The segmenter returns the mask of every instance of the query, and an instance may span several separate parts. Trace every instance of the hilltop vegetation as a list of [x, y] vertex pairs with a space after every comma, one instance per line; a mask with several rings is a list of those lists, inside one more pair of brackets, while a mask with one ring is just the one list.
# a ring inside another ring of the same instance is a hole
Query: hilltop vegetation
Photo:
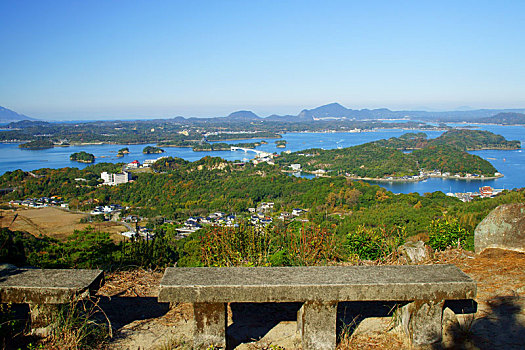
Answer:
[[451, 146], [463, 151], [479, 150], [486, 149], [519, 149], [521, 145], [520, 141], [508, 141], [502, 136], [488, 131], [478, 130], [456, 129], [452, 129], [433, 139], [428, 139], [426, 133], [407, 133], [397, 138], [393, 138], [376, 141], [375, 143], [382, 146], [392, 148], [403, 150], [420, 149], [430, 146]]
[[492, 132], [480, 130], [452, 129], [438, 137], [429, 141], [429, 145], [444, 145], [453, 146], [464, 151], [470, 150], [493, 149], [519, 149], [521, 146], [520, 141], [508, 141], [503, 136], [492, 133]]
[[438, 170], [442, 172], [448, 172], [451, 174], [477, 174], [489, 177], [493, 176], [497, 171], [491, 163], [476, 155], [474, 155], [458, 150], [452, 146], [440, 145], [431, 145], [421, 149], [413, 151], [411, 155], [416, 159], [420, 167], [427, 170]]

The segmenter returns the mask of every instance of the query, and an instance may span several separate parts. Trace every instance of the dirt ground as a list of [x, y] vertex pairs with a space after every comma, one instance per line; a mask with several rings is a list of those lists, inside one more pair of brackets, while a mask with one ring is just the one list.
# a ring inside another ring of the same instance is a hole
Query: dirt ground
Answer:
[[[109, 232], [114, 240], [118, 241], [124, 239], [119, 233], [127, 231], [126, 227], [120, 224], [113, 222], [89, 223], [80, 223], [80, 219], [86, 216], [86, 214], [74, 213], [54, 207], [47, 207], [45, 208], [18, 208], [11, 210], [0, 210], [0, 227], [8, 227], [12, 230], [24, 231], [37, 236], [41, 234], [59, 239], [64, 239], [72, 234], [76, 230], [81, 230], [91, 226], [100, 231]], [[18, 216], [14, 220], [16, 213]]]
[[[451, 250], [436, 254], [432, 263], [454, 263], [476, 281], [478, 286], [478, 309], [475, 315], [455, 315], [447, 309], [444, 315], [445, 322], [443, 343], [425, 348], [428, 349], [525, 349], [525, 254], [495, 249], [491, 249], [479, 254], [458, 250]], [[192, 311], [190, 304], [167, 305], [156, 302], [162, 271], [135, 270], [109, 274], [103, 287], [99, 292], [102, 306], [115, 330], [114, 337], [107, 346], [112, 349], [191, 349]], [[283, 305], [278, 304], [262, 305], [235, 305], [229, 307], [228, 343], [235, 349], [280, 349], [296, 349], [300, 348], [295, 319], [296, 305]], [[412, 348], [398, 329], [391, 330], [391, 317], [368, 317], [365, 309], [363, 317], [355, 318], [351, 329], [342, 336], [338, 349], [408, 349]]]

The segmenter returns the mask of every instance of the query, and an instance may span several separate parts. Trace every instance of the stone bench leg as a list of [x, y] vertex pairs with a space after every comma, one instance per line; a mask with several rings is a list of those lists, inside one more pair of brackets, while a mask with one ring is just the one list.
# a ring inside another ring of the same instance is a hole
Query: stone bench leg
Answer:
[[442, 341], [442, 321], [444, 301], [433, 302], [431, 301], [415, 301], [402, 307], [400, 315], [401, 321], [400, 319], [404, 331], [414, 345], [424, 345], [436, 343]]
[[53, 326], [52, 322], [53, 320], [53, 316], [57, 313], [59, 306], [58, 304], [29, 304], [30, 309], [31, 323], [31, 333], [38, 336], [48, 336], [51, 331]]
[[211, 346], [226, 348], [226, 328], [227, 324], [226, 309], [226, 304], [222, 303], [193, 303], [194, 315], [194, 338], [193, 349], [206, 349]]
[[297, 319], [298, 329], [302, 339], [302, 350], [332, 350], [336, 348], [336, 329], [337, 307], [337, 302], [331, 302], [327, 303], [321, 302], [305, 302], [299, 310]]

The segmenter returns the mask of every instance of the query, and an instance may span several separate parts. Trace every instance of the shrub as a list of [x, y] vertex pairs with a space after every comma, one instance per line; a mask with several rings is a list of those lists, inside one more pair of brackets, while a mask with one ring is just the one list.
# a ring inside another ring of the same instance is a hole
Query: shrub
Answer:
[[383, 227], [370, 228], [363, 226], [359, 226], [357, 230], [347, 235], [346, 244], [349, 253], [357, 255], [362, 259], [369, 260], [383, 260], [395, 250], [400, 245], [404, 243], [406, 235], [405, 227], [396, 226], [390, 229]]
[[433, 220], [429, 227], [429, 239], [428, 243], [434, 250], [443, 250], [449, 247], [462, 247], [466, 249], [472, 250], [473, 241], [470, 233], [466, 229], [462, 227], [457, 219], [449, 218]]

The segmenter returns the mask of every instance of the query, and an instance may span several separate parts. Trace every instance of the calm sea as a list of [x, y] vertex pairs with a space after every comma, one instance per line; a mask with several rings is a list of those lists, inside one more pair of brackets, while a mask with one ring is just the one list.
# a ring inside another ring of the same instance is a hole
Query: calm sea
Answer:
[[[72, 167], [83, 168], [88, 165], [70, 161], [69, 156], [75, 152], [84, 151], [94, 154], [97, 162], [129, 162], [136, 160], [142, 162], [147, 159], [153, 159], [162, 155], [142, 155], [142, 149], [147, 145], [95, 145], [60, 147], [42, 150], [25, 150], [18, 148], [18, 144], [8, 143], [0, 143], [0, 174], [17, 169], [21, 169], [26, 171], [42, 168], [53, 168]], [[505, 177], [496, 180], [476, 181], [429, 179], [425, 181], [410, 183], [380, 183], [380, 185], [396, 193], [405, 193], [416, 192], [421, 193], [438, 191], [449, 192], [460, 192], [477, 191], [481, 185], [488, 185], [496, 188], [511, 189], [525, 186], [525, 154], [522, 150], [506, 151], [487, 150], [470, 152], [490, 161]], [[352, 133], [292, 133], [284, 134], [282, 138], [288, 142], [286, 149], [276, 148], [275, 139], [266, 139], [268, 145], [261, 145], [257, 149], [270, 152], [281, 152], [285, 150], [298, 151], [310, 148], [318, 148], [329, 149], [349, 147], [385, 138], [396, 137], [408, 132], [415, 132], [398, 129], [389, 129], [372, 132]], [[252, 152], [232, 151], [195, 152], [190, 148], [180, 148], [164, 147], [166, 152], [161, 156], [168, 156], [179, 157], [190, 161], [194, 161], [208, 155], [223, 158], [229, 160], [250, 160], [256, 155]], [[511, 140], [520, 140], [525, 146], [525, 127], [517, 126], [505, 126], [477, 125], [480, 129], [487, 130], [500, 134]], [[127, 146], [131, 153], [121, 158], [116, 157], [117, 150]], [[442, 131], [423, 131], [431, 138], [439, 136]], [[250, 142], [261, 140], [240, 141], [228, 141], [228, 143]], [[455, 126], [464, 126], [462, 123]]]

